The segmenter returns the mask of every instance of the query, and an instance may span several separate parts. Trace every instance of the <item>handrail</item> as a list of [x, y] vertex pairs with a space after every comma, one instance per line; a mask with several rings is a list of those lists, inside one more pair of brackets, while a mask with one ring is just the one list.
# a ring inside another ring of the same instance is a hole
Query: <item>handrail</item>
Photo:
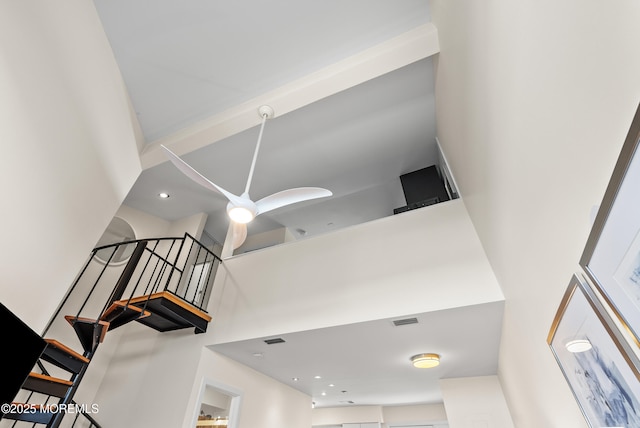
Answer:
[[[75, 314], [76, 318], [85, 317], [95, 319], [97, 323], [113, 302], [119, 300], [126, 295], [126, 306], [133, 297], [141, 295], [150, 295], [160, 290], [169, 291], [202, 311], [206, 312], [207, 298], [210, 294], [217, 266], [222, 262], [221, 258], [189, 234], [185, 233], [183, 237], [142, 238], [95, 247], [43, 332], [43, 337], [49, 330], [54, 320], [58, 319], [62, 310]], [[143, 251], [134, 264], [130, 255], [126, 264], [112, 262], [114, 255], [125, 246], [140, 246]], [[116, 290], [114, 275], [121, 275], [121, 290]], [[109, 252], [109, 256], [104, 260], [98, 258], [97, 254]], [[72, 293], [75, 305], [70, 312], [69, 306], [73, 306], [70, 300]], [[78, 304], [78, 295], [84, 295], [82, 302]], [[127, 274], [122, 276], [125, 269]]]
[[[163, 237], [161, 238], [143, 238], [131, 240], [123, 241], [111, 244], [104, 245], [99, 247], [95, 247], [91, 252], [94, 253], [106, 249], [116, 247], [123, 245], [132, 244], [136, 244], [142, 241], [168, 241], [181, 240], [185, 237]], [[185, 236], [188, 236], [195, 240], [190, 234], [186, 233], [185, 232]]]

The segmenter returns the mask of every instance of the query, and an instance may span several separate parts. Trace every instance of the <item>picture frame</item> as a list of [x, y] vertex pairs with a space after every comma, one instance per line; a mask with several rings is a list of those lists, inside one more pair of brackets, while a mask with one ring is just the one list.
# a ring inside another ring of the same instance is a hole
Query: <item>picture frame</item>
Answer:
[[574, 274], [561, 302], [551, 327], [547, 341], [560, 368], [578, 404], [583, 415], [591, 428], [640, 426], [640, 361], [631, 348], [630, 342], [624, 338], [590, 285]]
[[638, 346], [640, 346], [640, 158], [638, 147], [640, 139], [640, 105], [634, 117], [598, 211], [579, 264], [590, 280], [602, 295]]

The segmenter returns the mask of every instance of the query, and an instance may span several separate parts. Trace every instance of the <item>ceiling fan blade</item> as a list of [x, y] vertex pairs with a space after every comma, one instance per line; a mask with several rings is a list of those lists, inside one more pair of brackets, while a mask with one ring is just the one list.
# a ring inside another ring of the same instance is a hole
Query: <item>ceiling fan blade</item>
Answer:
[[246, 239], [247, 235], [247, 225], [243, 223], [232, 222], [232, 247], [234, 250], [238, 248], [243, 244]]
[[266, 197], [256, 202], [257, 209], [259, 214], [263, 213], [288, 205], [313, 199], [332, 196], [332, 192], [326, 189], [314, 187], [300, 187], [281, 191]]
[[216, 191], [222, 194], [230, 201], [234, 204], [242, 203], [243, 199], [242, 198], [227, 191], [221, 187], [215, 184], [194, 169], [164, 145], [161, 145], [169, 159], [182, 173], [197, 183], [210, 190]]

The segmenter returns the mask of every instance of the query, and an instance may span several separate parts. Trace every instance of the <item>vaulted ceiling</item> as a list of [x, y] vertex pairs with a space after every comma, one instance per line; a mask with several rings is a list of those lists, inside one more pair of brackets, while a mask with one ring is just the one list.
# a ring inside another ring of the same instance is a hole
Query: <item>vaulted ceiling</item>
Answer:
[[[156, 0], [94, 0], [125, 82], [143, 135], [142, 161], [143, 171], [124, 204], [170, 221], [203, 212], [208, 214], [206, 230], [216, 241], [223, 242], [228, 228], [225, 198], [194, 183], [168, 162], [159, 145], [165, 144], [208, 179], [238, 195], [245, 186], [260, 127], [259, 106], [270, 105], [276, 115], [266, 123], [251, 190], [253, 200], [284, 189], [311, 185], [331, 189], [333, 196], [278, 209], [258, 217], [249, 226], [249, 234], [285, 227], [300, 239], [394, 214], [392, 210], [406, 204], [399, 176], [437, 163], [439, 154], [436, 140], [434, 56], [439, 52], [437, 30], [430, 22], [428, 0], [328, 0], [320, 2], [291, 0], [236, 2]], [[350, 399], [357, 404], [395, 404], [441, 401], [437, 383], [438, 376], [495, 374], [502, 305], [471, 308], [468, 319], [463, 310], [438, 314], [412, 314], [425, 323], [391, 330], [389, 320], [287, 335], [285, 346], [276, 349], [276, 364], [252, 356], [262, 341], [222, 344], [215, 349], [311, 395], [320, 406], [339, 405], [321, 398], [322, 386], [310, 383], [295, 384], [282, 369], [284, 364], [309, 374], [323, 364], [325, 373], [334, 370], [349, 379]], [[421, 377], [410, 371], [391, 371], [384, 349], [391, 347], [410, 349], [416, 338], [426, 334], [433, 322], [451, 327], [440, 336], [443, 346], [469, 345], [468, 356], [482, 356], [477, 366], [461, 360], [457, 368]], [[354, 333], [362, 339], [362, 349], [377, 357], [366, 366], [359, 363], [359, 350], [350, 345]], [[467, 321], [478, 316], [485, 318], [481, 328]], [[160, 191], [170, 193], [169, 199], [157, 198]], [[302, 354], [311, 349], [325, 349], [321, 353]], [[461, 343], [461, 334], [469, 340]], [[484, 344], [487, 350], [477, 351]]]
[[[126, 205], [172, 220], [202, 211], [209, 214], [207, 230], [218, 242], [224, 239], [228, 225], [225, 198], [193, 183], [176, 170], [159, 150], [159, 144], [167, 145], [208, 179], [234, 193], [241, 194], [246, 184], [261, 120], [257, 109], [262, 105], [271, 105], [276, 115], [266, 123], [251, 188], [253, 200], [284, 189], [307, 186], [327, 187], [334, 196], [286, 207], [261, 216], [249, 226], [249, 234], [285, 226], [299, 236], [308, 236], [386, 216], [406, 203], [398, 176], [436, 163], [433, 54], [437, 52], [437, 32], [430, 23], [426, 0], [388, 1], [314, 2], [304, 1], [252, 2], [240, 5], [231, 2], [111, 1], [95, 0], [96, 5], [124, 77], [146, 144], [143, 155], [144, 171], [126, 201]], [[156, 198], [162, 190], [172, 195], [167, 201]]]

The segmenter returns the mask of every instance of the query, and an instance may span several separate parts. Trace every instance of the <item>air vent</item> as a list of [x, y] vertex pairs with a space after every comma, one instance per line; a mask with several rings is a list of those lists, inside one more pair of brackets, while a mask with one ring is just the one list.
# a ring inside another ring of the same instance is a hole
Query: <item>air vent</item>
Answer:
[[284, 343], [286, 341], [281, 338], [272, 338], [274, 339], [270, 339], [264, 340], [265, 343], [269, 345], [274, 344], [280, 343]]
[[354, 401], [349, 400], [347, 401], [339, 401], [339, 403], [344, 404], [354, 404]]
[[408, 319], [394, 320], [393, 322], [395, 326], [399, 326], [413, 324], [419, 323], [418, 322], [417, 318], [406, 318]]

